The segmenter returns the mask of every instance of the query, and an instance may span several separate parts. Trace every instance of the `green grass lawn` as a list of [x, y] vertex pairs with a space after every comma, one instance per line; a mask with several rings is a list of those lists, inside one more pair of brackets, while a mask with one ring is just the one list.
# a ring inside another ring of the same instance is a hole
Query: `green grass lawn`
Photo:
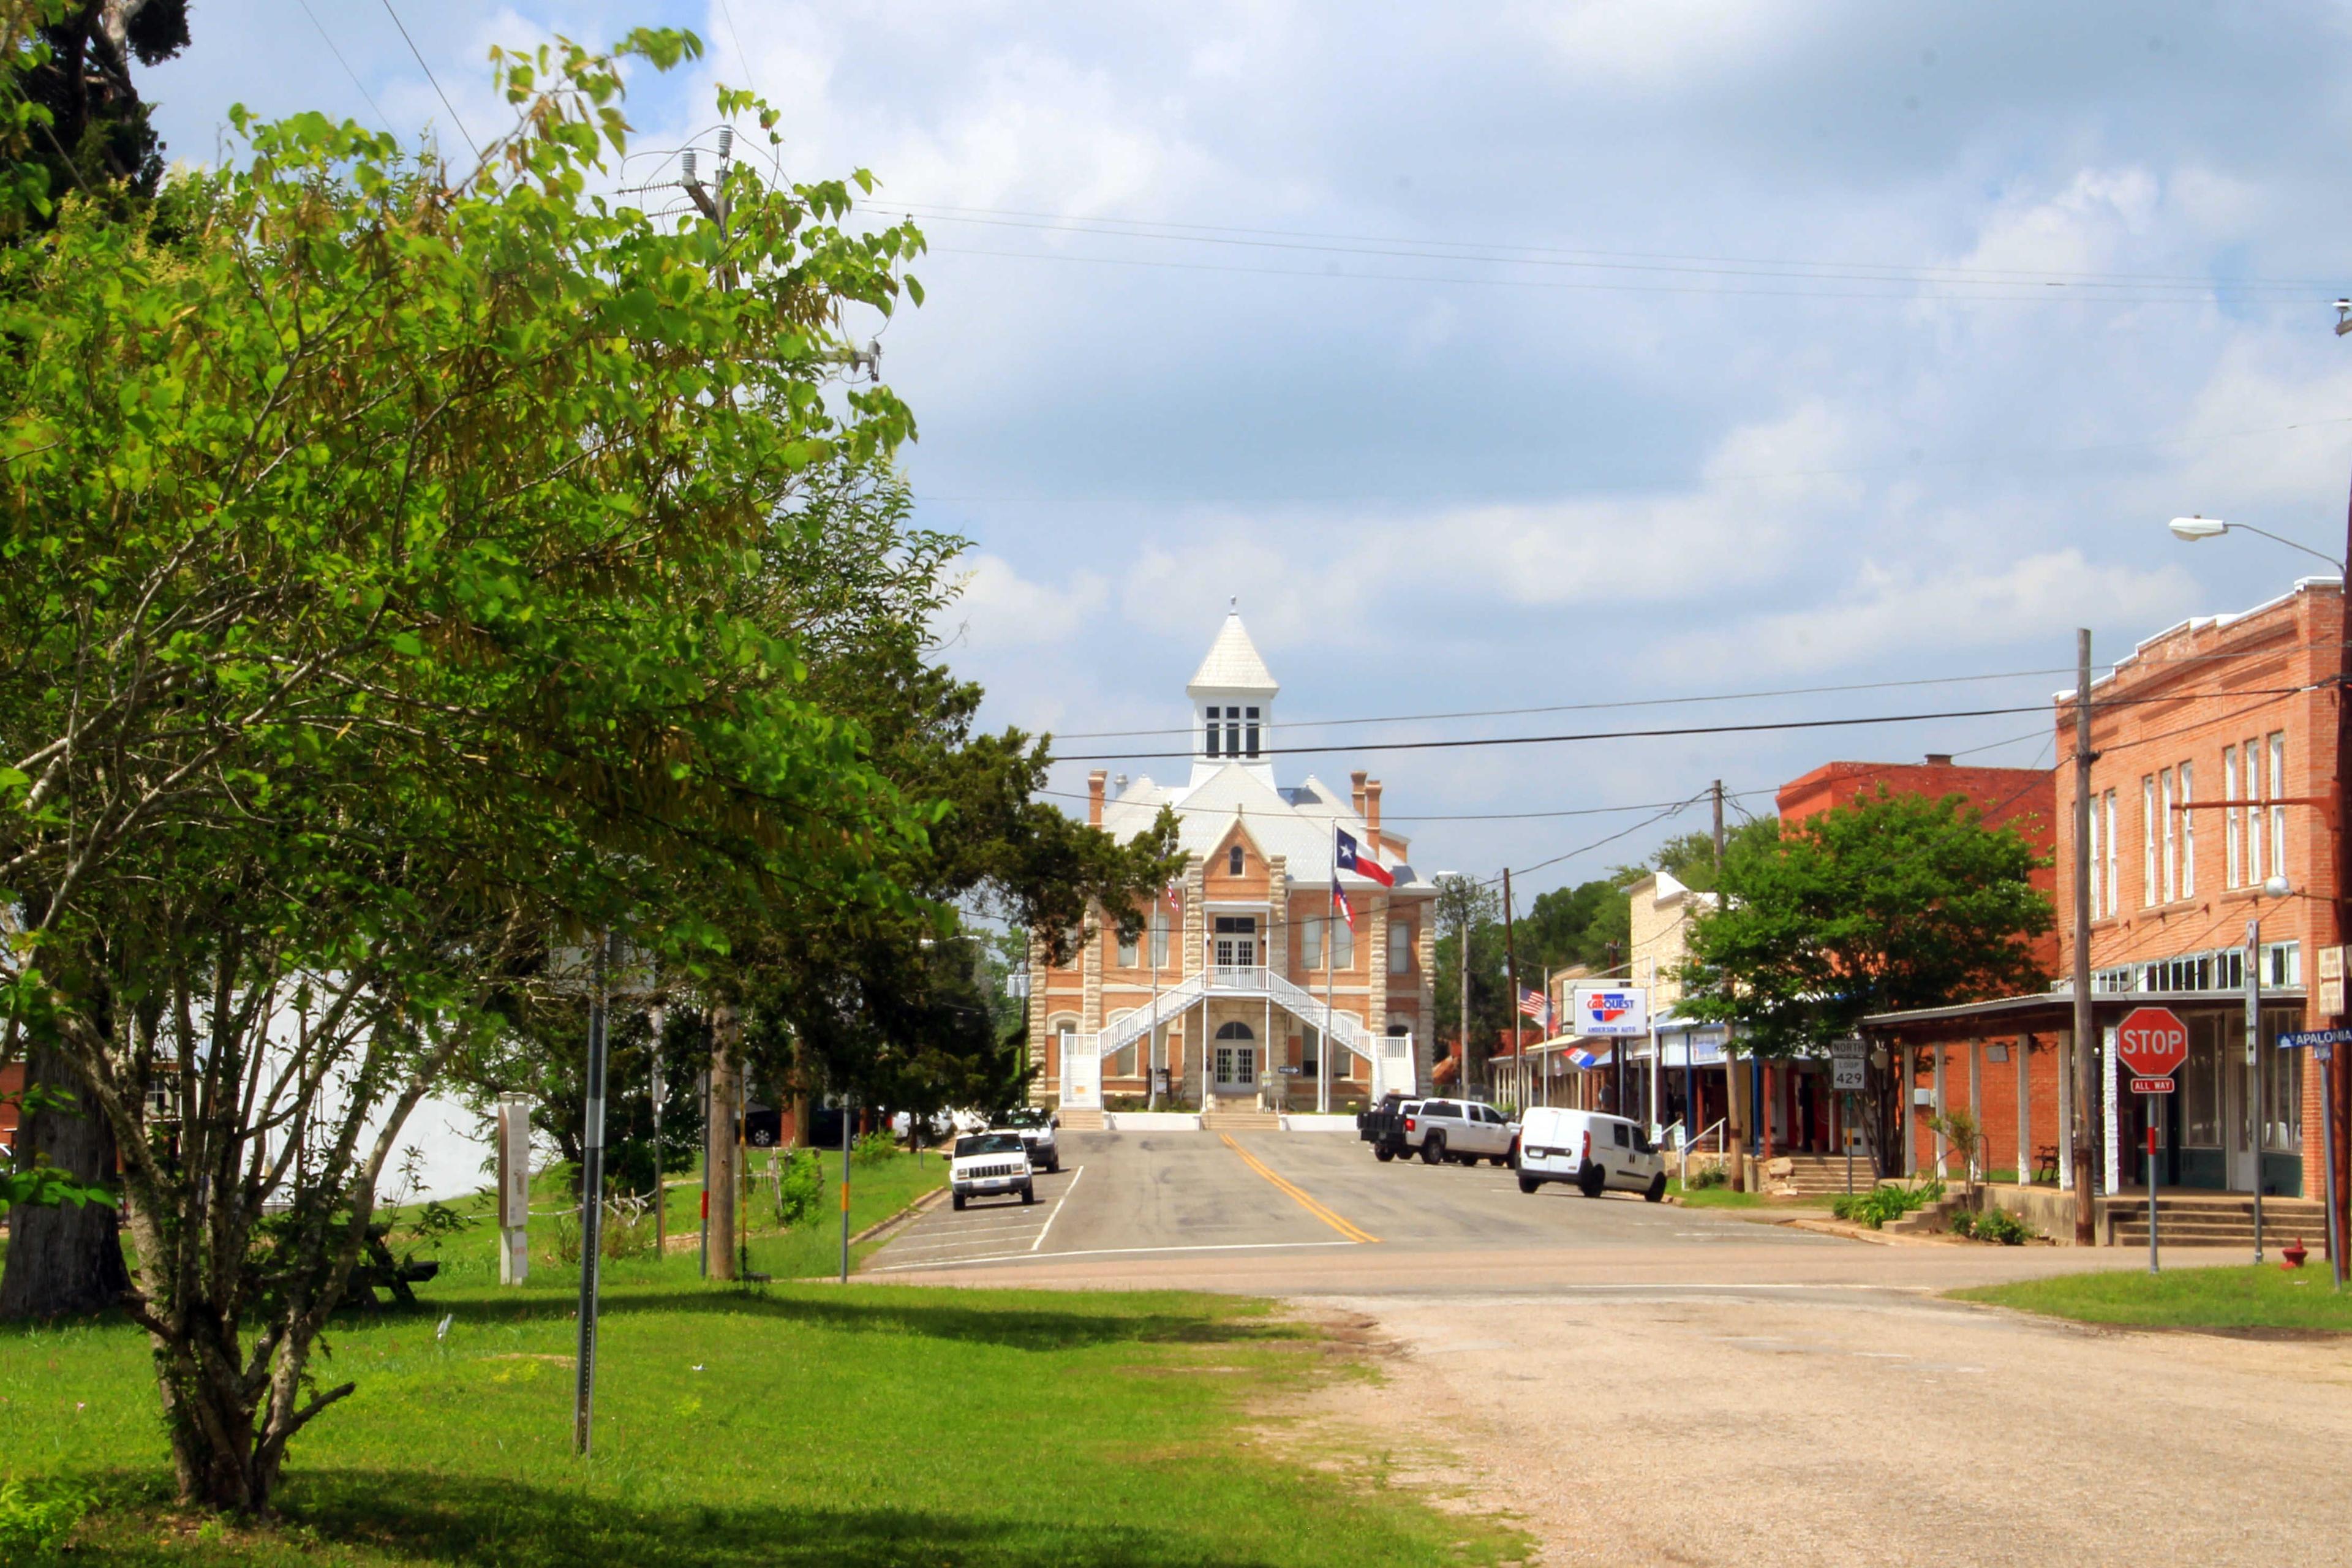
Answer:
[[1957, 1297], [2089, 1322], [2188, 1328], [2328, 1330], [2352, 1332], [2352, 1293], [2336, 1295], [2326, 1262], [2315, 1253], [2304, 1268], [2291, 1271], [2273, 1265], [2170, 1268], [2152, 1277], [2142, 1268], [2090, 1272], [1954, 1292]]
[[1670, 1177], [1667, 1191], [1685, 1205], [1693, 1208], [1758, 1210], [1803, 1210], [1826, 1209], [1832, 1200], [1827, 1196], [1777, 1197], [1752, 1192], [1735, 1192], [1727, 1186], [1685, 1189], [1679, 1181]]
[[[596, 1457], [583, 1462], [569, 1452], [574, 1322], [554, 1271], [522, 1289], [435, 1289], [424, 1311], [340, 1321], [324, 1377], [357, 1379], [361, 1390], [298, 1440], [274, 1528], [211, 1527], [168, 1506], [168, 1469], [142, 1335], [122, 1323], [0, 1331], [0, 1450], [14, 1476], [87, 1487], [98, 1503], [75, 1537], [74, 1562], [206, 1563], [792, 1564], [1439, 1564], [1507, 1561], [1521, 1549], [1516, 1534], [1382, 1485], [1383, 1454], [1347, 1451], [1252, 1412], [1254, 1400], [1349, 1372], [1307, 1331], [1270, 1319], [1263, 1303], [1199, 1296], [974, 1292], [877, 1286], [731, 1288], [653, 1281], [649, 1261], [613, 1268], [601, 1342]], [[446, 1342], [434, 1337], [443, 1313], [455, 1315]]]
[[[533, 1273], [523, 1288], [499, 1289], [487, 1226], [447, 1238], [419, 1311], [343, 1314], [330, 1331], [321, 1384], [355, 1379], [360, 1390], [297, 1440], [274, 1527], [221, 1526], [175, 1510], [143, 1335], [121, 1321], [0, 1329], [0, 1478], [88, 1493], [96, 1508], [77, 1530], [71, 1561], [86, 1563], [395, 1564], [890, 1565], [1483, 1563], [1516, 1560], [1524, 1542], [1506, 1526], [1439, 1510], [1417, 1493], [1386, 1485], [1388, 1453], [1320, 1436], [1265, 1412], [1265, 1401], [1334, 1376], [1370, 1375], [1257, 1301], [1180, 1294], [982, 1292], [866, 1285], [719, 1286], [698, 1279], [694, 1250], [625, 1257], [605, 1264], [594, 1458], [570, 1453], [577, 1268], [556, 1261], [551, 1223], [535, 1220]], [[823, 1274], [838, 1262], [837, 1155], [815, 1224], [753, 1237], [752, 1267], [776, 1275]], [[852, 1225], [862, 1229], [939, 1183], [941, 1163], [902, 1156], [854, 1168]]]

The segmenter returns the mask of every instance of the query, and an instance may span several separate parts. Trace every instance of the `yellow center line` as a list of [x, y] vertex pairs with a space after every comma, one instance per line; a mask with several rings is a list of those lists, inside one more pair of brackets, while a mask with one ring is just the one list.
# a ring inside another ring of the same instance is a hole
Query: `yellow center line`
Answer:
[[1221, 1141], [1231, 1149], [1255, 1172], [1295, 1201], [1310, 1214], [1351, 1241], [1361, 1243], [1376, 1243], [1380, 1239], [1331, 1210], [1311, 1195], [1270, 1168], [1243, 1147], [1228, 1133], [1220, 1133]]

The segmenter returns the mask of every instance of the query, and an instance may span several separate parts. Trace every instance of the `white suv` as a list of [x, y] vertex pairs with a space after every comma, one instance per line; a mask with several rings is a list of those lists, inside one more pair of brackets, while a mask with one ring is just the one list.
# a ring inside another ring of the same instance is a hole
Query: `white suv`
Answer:
[[1589, 1197], [1599, 1197], [1606, 1189], [1640, 1192], [1648, 1202], [1657, 1203], [1665, 1195], [1666, 1181], [1664, 1159], [1641, 1126], [1624, 1118], [1598, 1112], [1554, 1107], [1538, 1107], [1526, 1111], [1517, 1163], [1520, 1191], [1532, 1194], [1546, 1182], [1573, 1183]]
[[1509, 1163], [1518, 1138], [1518, 1126], [1491, 1106], [1474, 1101], [1433, 1099], [1424, 1100], [1412, 1112], [1415, 1123], [1412, 1136], [1424, 1163], [1433, 1164], [1448, 1159], [1463, 1164], [1474, 1164], [1483, 1156], [1498, 1167]]
[[960, 1137], [954, 1145], [950, 1169], [951, 1201], [955, 1210], [962, 1210], [972, 1196], [1019, 1196], [1024, 1204], [1034, 1204], [1034, 1172], [1020, 1134], [1011, 1131], [992, 1131]]

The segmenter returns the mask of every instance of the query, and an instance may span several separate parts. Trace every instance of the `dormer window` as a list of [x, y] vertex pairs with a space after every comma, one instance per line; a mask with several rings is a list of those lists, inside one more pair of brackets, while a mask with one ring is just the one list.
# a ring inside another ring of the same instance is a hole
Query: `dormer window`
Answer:
[[1244, 874], [1245, 866], [1245, 855], [1244, 847], [1236, 844], [1229, 848], [1229, 875], [1238, 877]]

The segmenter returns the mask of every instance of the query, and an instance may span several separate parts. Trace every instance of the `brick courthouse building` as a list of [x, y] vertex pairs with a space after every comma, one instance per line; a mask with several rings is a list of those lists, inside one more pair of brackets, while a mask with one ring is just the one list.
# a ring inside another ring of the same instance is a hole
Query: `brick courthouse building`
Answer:
[[[1186, 689], [1193, 709], [1190, 775], [1181, 784], [1089, 776], [1088, 820], [1124, 840], [1149, 828], [1164, 806], [1177, 813], [1187, 863], [1174, 899], [1155, 900], [1139, 942], [1124, 944], [1097, 910], [1068, 965], [1048, 966], [1038, 943], [1030, 952], [1029, 1036], [1037, 1096], [1082, 1111], [1097, 1103], [1140, 1105], [1151, 1093], [1153, 1068], [1165, 1071], [1165, 1096], [1209, 1110], [1218, 1106], [1339, 1111], [1392, 1085], [1410, 1094], [1430, 1080], [1435, 889], [1405, 864], [1410, 844], [1381, 825], [1382, 784], [1357, 771], [1344, 795], [1312, 775], [1286, 786], [1276, 779], [1275, 702], [1279, 691], [1236, 611], [1229, 615]], [[1334, 865], [1336, 830], [1351, 836], [1363, 857], [1389, 869], [1393, 886]], [[1352, 927], [1333, 910], [1335, 876], [1354, 911]]]

